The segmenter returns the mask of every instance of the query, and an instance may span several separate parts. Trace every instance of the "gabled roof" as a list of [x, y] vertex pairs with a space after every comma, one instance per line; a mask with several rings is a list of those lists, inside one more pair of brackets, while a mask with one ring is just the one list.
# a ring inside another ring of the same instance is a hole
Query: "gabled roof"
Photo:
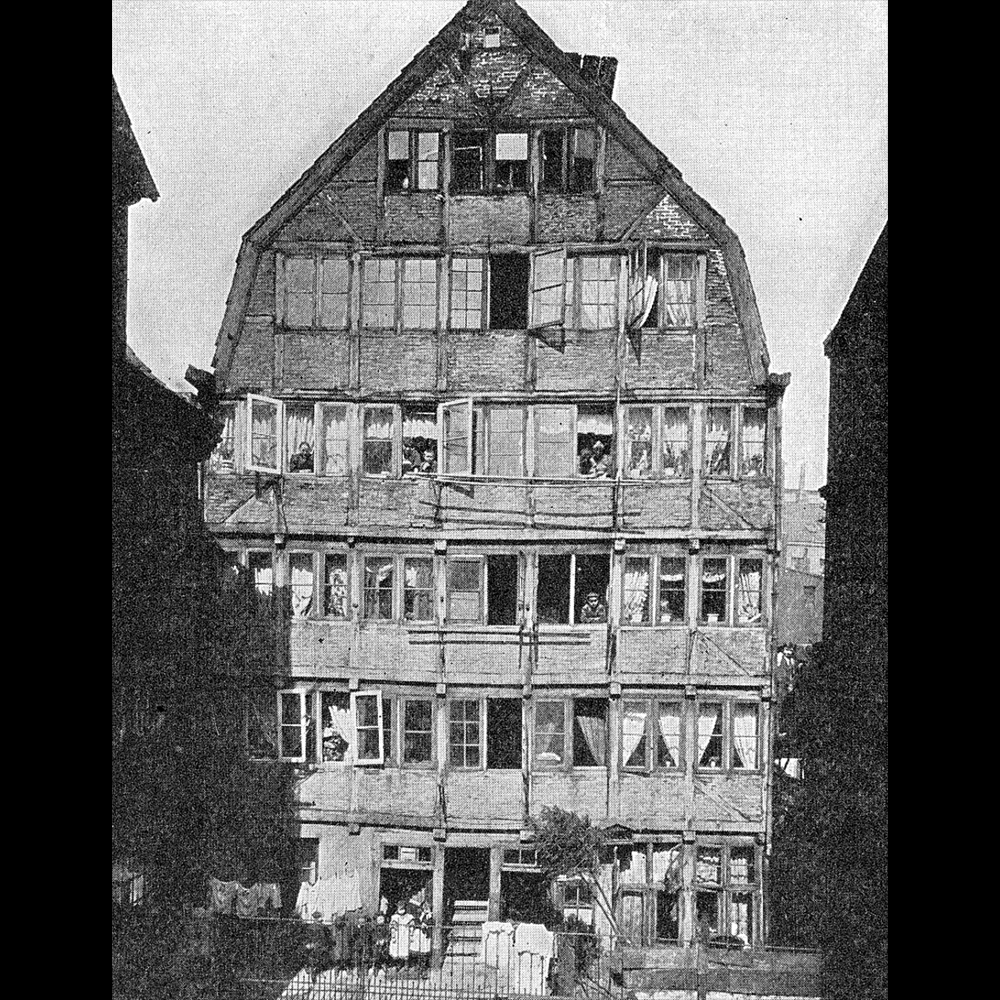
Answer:
[[155, 202], [159, 195], [141, 150], [134, 135], [129, 117], [119, 94], [115, 81], [112, 77], [112, 177], [113, 203], [132, 205], [145, 198]]
[[719, 243], [723, 253], [741, 325], [748, 340], [751, 368], [756, 384], [764, 385], [769, 361], [758, 310], [743, 251], [736, 234], [727, 226], [724, 219], [682, 179], [681, 172], [657, 149], [627, 117], [623, 110], [597, 85], [584, 78], [579, 62], [563, 51], [514, 0], [470, 0], [414, 58], [376, 100], [342, 134], [243, 237], [234, 278], [216, 348], [213, 366], [226, 365], [237, 341], [262, 252], [277, 233], [392, 116], [396, 109], [429, 77], [441, 67], [441, 59], [458, 46], [459, 34], [467, 23], [488, 15], [503, 22], [522, 42], [588, 108], [598, 122], [648, 171], [651, 177]]
[[887, 350], [887, 314], [888, 222], [884, 227], [861, 272], [840, 318], [824, 342], [825, 354], [829, 357], [867, 347]]

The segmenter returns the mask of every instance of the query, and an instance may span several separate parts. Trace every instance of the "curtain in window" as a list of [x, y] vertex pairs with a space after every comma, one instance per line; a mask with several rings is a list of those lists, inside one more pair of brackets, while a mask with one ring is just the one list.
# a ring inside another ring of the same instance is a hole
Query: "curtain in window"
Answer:
[[649, 598], [650, 578], [649, 561], [645, 559], [627, 559], [624, 587], [624, 606], [622, 612], [622, 624], [640, 624], [649, 622]]
[[393, 414], [389, 408], [365, 409], [364, 422], [363, 468], [366, 473], [389, 475], [392, 465], [392, 444]]
[[734, 711], [733, 721], [734, 733], [734, 754], [733, 767], [756, 768], [757, 764], [756, 754], [757, 746], [757, 706], [753, 704], [736, 704]]
[[660, 750], [660, 766], [679, 766], [680, 758], [680, 711], [678, 705], [666, 704], [661, 704], [659, 708], [659, 728], [662, 744]]
[[707, 474], [728, 474], [730, 465], [731, 414], [728, 407], [709, 407], [706, 422], [706, 439], [705, 460]]
[[764, 474], [765, 456], [766, 421], [767, 413], [766, 409], [748, 408], [743, 411], [743, 422], [741, 474], [746, 475], [760, 475]]
[[694, 325], [694, 278], [695, 264], [694, 257], [687, 255], [668, 255], [664, 262], [665, 281], [663, 291], [665, 323], [667, 327], [688, 327]]
[[698, 725], [698, 741], [699, 761], [702, 766], [706, 766], [705, 755], [713, 736], [721, 737], [722, 727], [722, 705], [702, 705], [699, 710]]
[[537, 705], [535, 715], [535, 752], [536, 760], [546, 763], [562, 763], [564, 754], [563, 715], [564, 709], [562, 703], [541, 702]]
[[623, 729], [623, 758], [626, 767], [645, 767], [645, 756], [644, 747], [638, 752], [644, 739], [648, 708], [645, 702], [625, 702], [622, 725]]
[[314, 442], [313, 425], [313, 407], [286, 406], [286, 460], [289, 472], [312, 472], [314, 468], [313, 461]]
[[688, 409], [665, 408], [663, 414], [662, 452], [663, 472], [664, 477], [685, 477], [690, 475], [689, 413]]
[[351, 711], [347, 708], [340, 708], [330, 704], [327, 708], [327, 721], [336, 733], [350, 746], [354, 745], [356, 738], [354, 719]]
[[607, 766], [607, 739], [605, 718], [601, 716], [586, 715], [578, 708], [575, 714], [575, 723], [583, 736], [597, 766]]
[[722, 568], [714, 568], [708, 560], [703, 563], [702, 580], [703, 585], [708, 585], [722, 589], [726, 579], [726, 572], [724, 560], [719, 560], [718, 563], [721, 563]]
[[277, 420], [277, 408], [273, 403], [254, 401], [252, 407], [252, 442], [251, 455], [253, 464], [272, 469], [277, 468], [277, 441], [278, 437]]
[[743, 625], [758, 622], [761, 617], [761, 583], [762, 567], [760, 562], [754, 561], [749, 562], [745, 561], [740, 564], [739, 585], [740, 589], [739, 620]]
[[644, 479], [650, 477], [652, 462], [652, 410], [648, 408], [630, 408], [628, 412], [627, 437], [626, 473], [629, 478]]
[[271, 595], [273, 587], [273, 567], [270, 553], [251, 553], [249, 557], [250, 569], [253, 576], [254, 584], [258, 593], [264, 595]]
[[311, 609], [313, 598], [313, 576], [312, 555], [293, 554], [290, 559], [291, 593], [292, 612], [295, 617], [306, 617]]
[[653, 882], [679, 888], [681, 883], [681, 875], [680, 871], [681, 863], [682, 845], [678, 844], [670, 847], [653, 846], [652, 870], [651, 874]]
[[347, 472], [347, 416], [346, 407], [337, 406], [323, 408], [322, 426], [324, 474], [332, 476], [345, 476]]
[[633, 850], [631, 853], [629, 870], [622, 873], [622, 881], [629, 884], [645, 884], [647, 880], [646, 850]]

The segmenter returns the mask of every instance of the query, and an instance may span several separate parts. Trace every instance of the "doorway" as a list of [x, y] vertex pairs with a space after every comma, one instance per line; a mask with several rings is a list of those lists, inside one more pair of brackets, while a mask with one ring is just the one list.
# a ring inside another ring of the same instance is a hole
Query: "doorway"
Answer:
[[473, 901], [488, 904], [490, 885], [490, 849], [466, 848], [445, 848], [444, 885], [445, 923], [451, 923], [456, 901], [464, 902]]

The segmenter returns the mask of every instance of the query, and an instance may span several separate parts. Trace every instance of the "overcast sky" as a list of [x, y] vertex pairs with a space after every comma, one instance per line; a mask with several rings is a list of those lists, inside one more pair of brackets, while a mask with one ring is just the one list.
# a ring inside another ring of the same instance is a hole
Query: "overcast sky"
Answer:
[[[562, 49], [619, 57], [614, 99], [741, 237], [758, 301], [774, 370], [793, 373], [784, 413], [786, 483], [796, 484], [802, 462], [810, 489], [825, 483], [828, 367], [821, 348], [887, 218], [887, 3], [875, 0], [521, 0], [524, 8]], [[242, 235], [349, 125], [463, 4], [458, 0], [113, 0], [112, 69], [161, 198], [131, 209], [128, 330], [131, 347], [163, 378], [178, 389], [187, 364], [209, 368]]]

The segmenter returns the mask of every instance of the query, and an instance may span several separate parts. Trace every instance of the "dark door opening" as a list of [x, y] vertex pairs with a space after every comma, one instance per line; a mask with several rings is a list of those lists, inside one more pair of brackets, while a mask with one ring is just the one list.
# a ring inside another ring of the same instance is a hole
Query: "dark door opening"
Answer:
[[487, 769], [520, 769], [522, 765], [522, 705], [520, 699], [492, 698], [487, 700]]
[[528, 294], [530, 263], [528, 256], [523, 254], [507, 254], [490, 256], [490, 329], [523, 330], [527, 328]]
[[426, 870], [382, 868], [380, 872], [380, 896], [387, 900], [389, 914], [395, 913], [399, 903], [407, 903], [422, 890], [428, 903], [432, 897], [432, 872]]
[[444, 894], [446, 919], [450, 917], [456, 900], [485, 902], [489, 900], [490, 878], [490, 853], [488, 849], [466, 848], [446, 848], [445, 853], [444, 880]]

